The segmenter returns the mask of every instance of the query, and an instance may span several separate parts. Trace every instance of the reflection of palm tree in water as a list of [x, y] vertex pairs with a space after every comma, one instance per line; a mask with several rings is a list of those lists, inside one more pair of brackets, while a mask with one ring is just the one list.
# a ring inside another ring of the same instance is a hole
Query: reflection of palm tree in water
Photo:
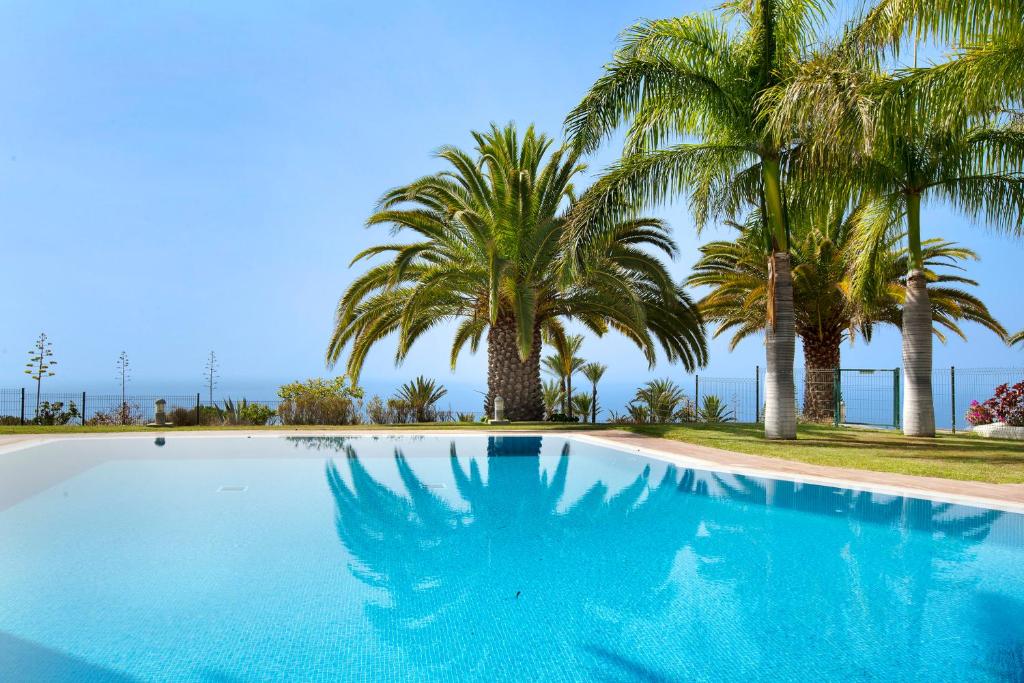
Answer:
[[[351, 485], [331, 461], [326, 474], [336, 503], [338, 537], [354, 557], [352, 572], [367, 584], [386, 591], [386, 598], [366, 609], [379, 634], [419, 665], [472, 674], [516, 666], [515, 647], [556, 648], [568, 667], [597, 658], [626, 677], [656, 676], [659, 654], [647, 652], [646, 664], [638, 659], [644, 644], [636, 642], [634, 625], [678, 621], [680, 579], [672, 573], [680, 549], [691, 548], [700, 580], [717, 587], [713, 607], [736, 615], [727, 634], [715, 631], [722, 618], [693, 609], [687, 619], [709, 619], [701, 628], [709, 638], [726, 638], [747, 655], [746, 661], [707, 662], [707, 671], [726, 677], [755, 661], [760, 674], [792, 674], [785, 668], [816, 644], [791, 642], [793, 651], [760, 651], [764, 626], [794, 616], [793, 576], [804, 578], [799, 604], [820, 607], [814, 629], [823, 639], [846, 638], [852, 656], [885, 643], [909, 657], [918, 654], [929, 591], [952, 589], [941, 565], [966, 561], [971, 546], [983, 540], [999, 513], [973, 511], [925, 501], [742, 477], [709, 477], [671, 467], [655, 482], [641, 459], [631, 483], [613, 496], [599, 480], [574, 502], [564, 500], [569, 464], [568, 443], [550, 471], [541, 470], [540, 438], [513, 437], [488, 440], [486, 481], [476, 459], [461, 463], [452, 442], [449, 465], [464, 506], [452, 505], [419, 478], [399, 449], [394, 455], [406, 497], [369, 475], [350, 444], [344, 444]], [[789, 526], [800, 521], [792, 512], [815, 513], [796, 539]], [[962, 539], [958, 544], [932, 542], [938, 533]], [[707, 481], [712, 483], [717, 501], [709, 502]], [[536, 645], [516, 639], [547, 638]], [[822, 515], [835, 517], [834, 525], [820, 519]]]
[[[783, 615], [808, 618], [814, 605], [825, 606], [824, 616], [791, 642], [792, 651], [777, 647], [771, 652], [760, 652], [762, 674], [767, 678], [790, 675], [786, 667], [821, 641], [843, 642], [845, 647], [838, 657], [848, 657], [848, 664], [837, 663], [840, 670], [856, 666], [871, 668], [870, 658], [881, 664], [899, 657], [910, 669], [921, 671], [919, 658], [927, 635], [926, 616], [936, 617], [936, 603], [971, 594], [978, 579], [951, 573], [949, 568], [968, 566], [974, 555], [972, 548], [983, 541], [1002, 512], [961, 507], [943, 503], [783, 481], [714, 475], [718, 490], [740, 505], [723, 506], [723, 513], [708, 525], [710, 531], [693, 541], [696, 553], [707, 560], [701, 567], [705, 577], [733, 587], [743, 608], [738, 611], [737, 632], [751, 634], [743, 642], [758, 643], [754, 634]], [[790, 511], [817, 515], [814, 524], [800, 525], [797, 533], [781, 531], [800, 522]], [[793, 576], [807, 577], [793, 593]], [[832, 517], [835, 523], [822, 523], [820, 516]], [[959, 542], [940, 542], [939, 537], [951, 537]], [[761, 541], [751, 544], [752, 535]]]
[[[416, 661], [439, 667], [449, 653], [438, 653], [439, 642], [459, 651], [464, 660], [478, 664], [480, 672], [515, 666], [507, 650], [490, 650], [498, 643], [545, 635], [562, 643], [571, 662], [575, 638], [597, 635], [573, 632], [572, 623], [597, 616], [605, 630], [628, 626], [633, 619], [656, 619], [672, 600], [673, 588], [667, 580], [677, 551], [696, 529], [686, 527], [685, 505], [694, 498], [676, 495], [679, 488], [698, 493], [692, 471], [682, 475], [671, 466], [659, 481], [649, 481], [650, 469], [638, 461], [638, 473], [629, 485], [612, 496], [600, 480], [562, 511], [569, 463], [569, 444], [565, 445], [550, 476], [540, 468], [540, 437], [489, 438], [487, 449], [488, 476], [486, 482], [475, 459], [464, 468], [452, 443], [450, 463], [458, 492], [469, 511], [457, 510], [419, 480], [400, 450], [395, 461], [409, 498], [403, 497], [370, 476], [350, 446], [347, 451], [351, 485], [346, 482], [333, 462], [327, 464], [327, 478], [336, 502], [338, 535], [358, 563], [352, 570], [364, 583], [387, 590], [388, 600], [367, 608], [371, 621]], [[667, 533], [647, 534], [659, 518], [680, 520]], [[651, 587], [642, 592], [615, 589], [624, 581]]]

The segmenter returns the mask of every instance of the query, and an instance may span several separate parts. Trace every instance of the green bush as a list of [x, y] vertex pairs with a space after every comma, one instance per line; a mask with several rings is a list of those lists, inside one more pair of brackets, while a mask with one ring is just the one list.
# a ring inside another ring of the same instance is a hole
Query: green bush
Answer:
[[244, 398], [235, 403], [229, 396], [224, 402], [224, 407], [220, 414], [221, 423], [229, 425], [245, 425], [262, 426], [267, 424], [276, 414], [274, 410], [262, 404], [256, 403], [250, 403]]
[[66, 410], [63, 402], [58, 401], [54, 402], [43, 401], [39, 405], [36, 416], [31, 420], [31, 424], [52, 426], [53, 425], [67, 425], [72, 419], [79, 418], [80, 414], [75, 403], [71, 401]]
[[362, 402], [363, 392], [359, 387], [349, 384], [346, 377], [341, 377], [325, 380], [318, 378], [283, 385], [278, 392], [281, 402], [278, 408], [278, 416], [284, 424], [341, 425], [359, 424], [361, 420]]

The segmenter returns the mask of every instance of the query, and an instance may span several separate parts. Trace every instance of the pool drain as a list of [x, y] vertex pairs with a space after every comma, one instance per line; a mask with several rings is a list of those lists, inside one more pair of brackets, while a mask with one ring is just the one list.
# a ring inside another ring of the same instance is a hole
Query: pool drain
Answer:
[[238, 485], [222, 485], [216, 490], [220, 493], [229, 492], [243, 492], [247, 491], [248, 486]]

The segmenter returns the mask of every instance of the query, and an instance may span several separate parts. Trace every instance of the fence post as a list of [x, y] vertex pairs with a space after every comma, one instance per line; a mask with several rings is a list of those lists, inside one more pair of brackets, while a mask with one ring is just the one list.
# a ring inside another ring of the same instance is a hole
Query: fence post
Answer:
[[25, 422], [25, 390], [22, 386], [20, 394], [20, 425], [24, 426]]
[[81, 407], [81, 421], [83, 427], [86, 423], [86, 392], [84, 391], [82, 392]]
[[695, 410], [699, 410], [699, 375], [695, 375], [695, 397], [694, 406]]
[[197, 392], [196, 397], [196, 427], [200, 426], [200, 394], [201, 393]]
[[760, 372], [760, 368], [758, 364], [755, 368], [755, 424], [760, 423], [760, 415], [759, 411], [760, 407], [760, 386], [759, 382]]
[[900, 428], [900, 368], [894, 368], [893, 371], [893, 428]]
[[956, 411], [955, 402], [956, 398], [955, 383], [955, 366], [950, 366], [950, 389], [951, 401], [950, 405], [951, 411], [951, 417], [952, 433], [956, 435]]
[[841, 369], [836, 367], [833, 372], [833, 404], [834, 426], [839, 428], [840, 424], [841, 414], [841, 408], [840, 410], [842, 400], [841, 395]]

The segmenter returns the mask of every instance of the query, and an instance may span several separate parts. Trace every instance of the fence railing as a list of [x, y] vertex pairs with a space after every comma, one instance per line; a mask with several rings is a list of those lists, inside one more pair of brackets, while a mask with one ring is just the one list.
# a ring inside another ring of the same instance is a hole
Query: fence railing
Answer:
[[[794, 372], [797, 410], [804, 420], [836, 424], [864, 425], [900, 428], [903, 399], [902, 371], [898, 368], [879, 369], [840, 368], [823, 370], [799, 369]], [[933, 384], [933, 398], [937, 425], [940, 429], [963, 430], [966, 426], [964, 417], [972, 401], [981, 402], [991, 397], [996, 386], [1024, 381], [1024, 368], [949, 368], [934, 369]], [[695, 375], [691, 378], [694, 401], [698, 408], [705, 397], [713, 394], [730, 407], [732, 420], [749, 423], [764, 421], [764, 371], [758, 366], [749, 378], [726, 378]]]
[[[209, 402], [200, 394], [178, 395], [132, 395], [91, 394], [84, 392], [39, 392], [22, 389], [0, 389], [0, 425], [40, 424], [91, 425], [144, 425], [156, 421], [155, 401], [165, 399], [167, 419], [178, 426], [231, 423], [239, 417], [230, 413], [224, 401]], [[842, 369], [795, 371], [796, 408], [804, 420], [836, 424], [856, 424], [896, 428], [900, 426], [903, 391], [901, 369]], [[937, 427], [941, 429], [962, 430], [967, 426], [964, 417], [972, 401], [982, 402], [992, 396], [996, 386], [1024, 381], [1024, 368], [950, 368], [935, 369], [933, 377], [933, 395]], [[692, 386], [694, 409], [690, 418], [700, 420], [704, 402], [713, 395], [722, 407], [724, 419], [741, 423], [761, 422], [764, 418], [764, 371], [756, 366], [747, 378], [694, 375], [682, 384], [688, 394]], [[437, 422], [478, 421], [484, 414], [478, 411], [434, 410], [430, 417]], [[356, 412], [356, 419], [363, 423], [380, 422], [382, 418], [368, 410], [365, 402]], [[247, 400], [250, 406], [258, 405], [276, 413], [281, 401], [275, 400]], [[414, 422], [415, 418], [408, 410], [397, 416], [389, 413], [388, 419], [399, 422]]]
[[[241, 401], [217, 400], [211, 401], [200, 394], [179, 395], [95, 394], [84, 392], [38, 392], [21, 388], [17, 389], [0, 389], [0, 425], [132, 425], [136, 426], [154, 423], [156, 419], [156, 401], [164, 400], [166, 420], [176, 426], [281, 423], [276, 416], [282, 401], [278, 399], [264, 400], [245, 399], [246, 409], [241, 409]], [[431, 422], [478, 421], [483, 412], [434, 409], [428, 415]], [[381, 420], [381, 416], [373, 414], [365, 403], [355, 406], [354, 417], [357, 423], [370, 423]], [[386, 418], [394, 422], [416, 422], [413, 410], [408, 409], [389, 412]], [[263, 407], [265, 411], [254, 410], [255, 405]]]

